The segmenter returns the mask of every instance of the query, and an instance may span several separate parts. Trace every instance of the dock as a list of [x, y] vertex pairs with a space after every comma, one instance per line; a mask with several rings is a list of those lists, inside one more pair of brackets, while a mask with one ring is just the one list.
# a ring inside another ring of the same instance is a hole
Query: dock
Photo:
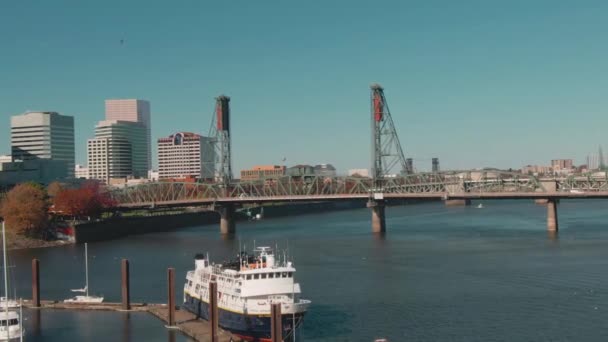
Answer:
[[[40, 263], [39, 259], [32, 259], [32, 299], [22, 301], [23, 306], [33, 310], [91, 310], [125, 312], [143, 312], [151, 314], [159, 319], [164, 323], [166, 328], [178, 331], [196, 341], [203, 342], [242, 342], [242, 339], [219, 327], [218, 296], [217, 284], [214, 280], [209, 283], [209, 321], [198, 318], [196, 315], [185, 310], [181, 310], [175, 302], [175, 268], [167, 268], [167, 303], [131, 303], [130, 298], [130, 262], [126, 259], [122, 259], [120, 264], [121, 274], [121, 302], [83, 303], [43, 300], [40, 296]], [[277, 342], [282, 341], [281, 310], [281, 304], [275, 303], [271, 305], [271, 342]]]
[[[109, 302], [105, 303], [66, 303], [59, 301], [41, 300], [38, 308], [32, 300], [24, 300], [22, 305], [26, 308], [37, 310], [53, 309], [58, 310], [82, 310], [105, 311], [128, 312], [143, 312], [148, 313], [161, 320], [168, 329], [173, 329], [180, 332], [196, 341], [204, 342], [208, 342], [212, 341], [211, 334], [211, 326], [209, 322], [198, 318], [193, 314], [187, 311], [176, 308], [174, 318], [175, 322], [173, 326], [168, 326], [169, 318], [169, 313], [168, 306], [164, 304], [130, 303], [130, 310], [124, 310], [122, 304]], [[217, 342], [236, 342], [241, 341], [241, 339], [222, 329], [218, 329]]]

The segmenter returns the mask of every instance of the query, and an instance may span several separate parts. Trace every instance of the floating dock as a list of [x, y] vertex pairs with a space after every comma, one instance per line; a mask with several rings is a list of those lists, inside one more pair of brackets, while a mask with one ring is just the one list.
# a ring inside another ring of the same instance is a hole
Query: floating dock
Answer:
[[[93, 310], [106, 311], [129, 312], [144, 312], [149, 313], [158, 318], [165, 323], [167, 328], [176, 330], [196, 341], [205, 342], [213, 341], [211, 337], [211, 326], [209, 322], [205, 320], [199, 319], [193, 314], [184, 310], [175, 309], [174, 326], [168, 326], [169, 318], [169, 314], [168, 305], [162, 304], [130, 303], [130, 310], [124, 310], [121, 303], [67, 303], [56, 301], [42, 300], [37, 308], [31, 300], [23, 300], [23, 306], [30, 309], [39, 310], [51, 309], [60, 310]], [[241, 340], [230, 333], [221, 329], [218, 329], [217, 339], [213, 342], [236, 342]]]

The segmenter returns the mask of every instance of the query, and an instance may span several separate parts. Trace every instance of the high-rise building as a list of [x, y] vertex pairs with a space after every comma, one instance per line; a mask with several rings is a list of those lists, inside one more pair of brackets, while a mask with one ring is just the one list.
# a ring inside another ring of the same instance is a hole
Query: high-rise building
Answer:
[[125, 178], [132, 176], [132, 154], [131, 145], [127, 139], [121, 138], [96, 138], [87, 140], [88, 164], [88, 177], [91, 179], [96, 179], [110, 184], [110, 179]]
[[48, 159], [65, 163], [67, 177], [73, 177], [74, 173], [75, 157], [74, 126], [74, 118], [70, 116], [61, 115], [55, 112], [28, 112], [23, 114], [11, 117], [11, 153], [14, 160]]
[[88, 139], [88, 156], [89, 176], [93, 179], [97, 179], [108, 182], [111, 178], [146, 178], [148, 173], [148, 168], [146, 150], [146, 129], [142, 124], [128, 121], [110, 120], [99, 121], [95, 128], [95, 139]]
[[211, 143], [211, 139], [194, 133], [184, 132], [180, 132], [167, 137], [158, 139], [157, 143], [158, 151], [159, 172], [158, 179], [184, 178], [213, 179], [215, 172], [204, 165], [210, 165], [215, 159], [215, 149]]
[[149, 101], [136, 99], [110, 99], [105, 101], [105, 108], [106, 120], [128, 121], [142, 124], [145, 128], [146, 136], [145, 142], [146, 154], [145, 152], [147, 169], [146, 171], [152, 169], [151, 129], [151, 113]]

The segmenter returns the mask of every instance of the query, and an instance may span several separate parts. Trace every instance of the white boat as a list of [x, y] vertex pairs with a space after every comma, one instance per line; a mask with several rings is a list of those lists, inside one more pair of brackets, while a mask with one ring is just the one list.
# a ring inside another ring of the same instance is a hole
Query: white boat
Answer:
[[4, 262], [4, 282], [5, 296], [3, 297], [4, 301], [2, 302], [4, 311], [0, 312], [0, 341], [9, 341], [23, 338], [24, 330], [21, 325], [21, 317], [19, 313], [8, 309], [11, 302], [11, 300], [6, 300], [8, 297], [8, 276], [7, 272], [8, 268], [6, 242], [5, 225], [2, 221], [3, 256]]
[[4, 308], [4, 307], [8, 306], [9, 309], [16, 309], [20, 307], [20, 304], [16, 300], [8, 299], [8, 304], [6, 297], [0, 297], [0, 308]]
[[480, 202], [477, 206], [477, 208], [482, 209], [480, 208], [484, 208], [483, 204], [481, 203]]
[[81, 289], [72, 289], [71, 292], [80, 292], [85, 294], [83, 295], [78, 295], [74, 297], [64, 300], [65, 303], [99, 303], [103, 302], [104, 298], [103, 296], [93, 296], [89, 295], [88, 272], [88, 246], [85, 242], [85, 287]]
[[254, 256], [241, 252], [233, 261], [223, 264], [211, 264], [205, 256], [197, 255], [195, 259], [195, 270], [187, 272], [184, 288], [184, 308], [205, 320], [209, 320], [209, 283], [213, 281], [217, 282], [218, 300], [219, 326], [246, 341], [270, 341], [271, 335], [271, 325], [270, 318], [271, 304], [281, 304], [282, 323], [283, 335], [285, 341], [295, 340], [296, 331], [301, 325], [305, 314], [311, 302], [300, 298], [301, 291], [300, 285], [294, 281], [295, 269], [292, 262], [277, 260], [270, 247], [259, 247], [254, 250]]

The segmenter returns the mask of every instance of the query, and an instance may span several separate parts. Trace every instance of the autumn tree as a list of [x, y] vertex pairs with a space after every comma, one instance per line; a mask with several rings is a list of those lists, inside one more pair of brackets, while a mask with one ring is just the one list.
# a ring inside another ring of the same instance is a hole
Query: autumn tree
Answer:
[[96, 182], [90, 182], [83, 184], [80, 188], [72, 189], [61, 189], [53, 199], [55, 212], [68, 216], [73, 216], [78, 218], [91, 217], [97, 217], [106, 209], [113, 206], [113, 202], [107, 192]]
[[47, 192], [48, 196], [52, 198], [56, 196], [59, 192], [61, 192], [64, 188], [62, 184], [56, 181], [54, 181], [47, 186]]
[[45, 191], [39, 186], [29, 183], [24, 183], [16, 186], [9, 191], [0, 206], [0, 214], [4, 219], [6, 223], [6, 228], [11, 232], [27, 235], [37, 235], [46, 227], [47, 221], [47, 204]]

